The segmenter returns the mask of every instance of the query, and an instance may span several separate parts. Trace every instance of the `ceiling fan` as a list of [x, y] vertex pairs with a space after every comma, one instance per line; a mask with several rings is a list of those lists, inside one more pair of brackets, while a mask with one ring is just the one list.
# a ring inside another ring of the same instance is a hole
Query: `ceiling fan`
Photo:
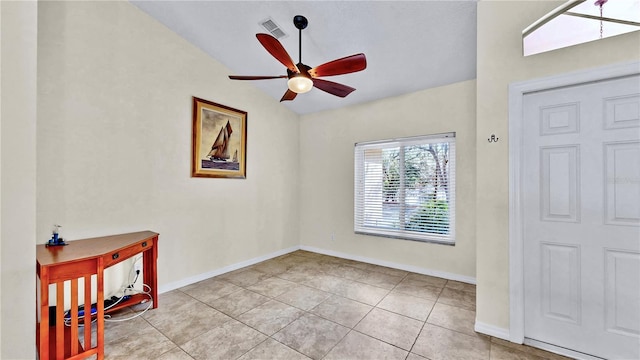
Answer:
[[346, 74], [363, 70], [366, 68], [366, 59], [365, 55], [361, 53], [334, 60], [323, 64], [313, 68], [302, 63], [301, 56], [302, 51], [301, 46], [301, 32], [308, 26], [308, 21], [303, 15], [296, 15], [293, 19], [293, 23], [299, 31], [299, 63], [295, 64], [282, 45], [276, 38], [268, 34], [260, 33], [256, 35], [257, 39], [269, 53], [287, 68], [287, 75], [273, 76], [248, 76], [230, 75], [229, 78], [233, 80], [259, 80], [283, 78], [288, 78], [288, 88], [280, 101], [289, 101], [294, 99], [300, 93], [305, 93], [309, 91], [314, 87], [336, 96], [345, 97], [356, 89], [339, 83], [319, 79], [319, 77], [332, 76]]

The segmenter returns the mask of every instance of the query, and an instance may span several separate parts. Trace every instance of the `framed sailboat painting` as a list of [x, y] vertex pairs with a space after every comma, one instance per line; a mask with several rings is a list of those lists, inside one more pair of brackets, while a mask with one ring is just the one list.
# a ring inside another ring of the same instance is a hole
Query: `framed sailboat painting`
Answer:
[[247, 112], [198, 98], [193, 96], [192, 160], [192, 177], [246, 178], [246, 156]]

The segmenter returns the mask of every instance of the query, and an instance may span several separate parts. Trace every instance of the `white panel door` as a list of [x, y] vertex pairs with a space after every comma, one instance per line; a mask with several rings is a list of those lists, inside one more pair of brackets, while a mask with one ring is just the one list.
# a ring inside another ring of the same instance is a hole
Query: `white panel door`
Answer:
[[524, 229], [525, 337], [531, 339], [608, 359], [640, 359], [640, 77], [635, 76], [528, 94], [524, 96], [524, 165], [523, 197]]

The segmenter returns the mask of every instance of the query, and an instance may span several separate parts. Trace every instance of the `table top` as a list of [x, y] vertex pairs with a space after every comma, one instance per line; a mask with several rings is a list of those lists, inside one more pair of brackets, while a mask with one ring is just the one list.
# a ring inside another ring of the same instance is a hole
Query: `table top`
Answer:
[[159, 234], [151, 231], [142, 231], [137, 232], [78, 240], [68, 241], [66, 246], [47, 246], [43, 244], [36, 246], [36, 252], [37, 262], [39, 266], [46, 266], [57, 265], [82, 259], [102, 256], [110, 252], [119, 250], [141, 241], [153, 239]]

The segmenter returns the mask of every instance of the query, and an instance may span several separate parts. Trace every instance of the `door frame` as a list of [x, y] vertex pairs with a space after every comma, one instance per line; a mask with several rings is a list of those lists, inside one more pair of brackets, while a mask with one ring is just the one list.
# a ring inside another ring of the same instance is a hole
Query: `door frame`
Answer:
[[640, 74], [640, 60], [562, 74], [509, 84], [509, 96], [508, 100], [509, 108], [508, 116], [509, 132], [509, 279], [510, 321], [509, 338], [511, 342], [522, 344], [525, 340], [524, 327], [524, 318], [525, 314], [524, 303], [524, 256], [523, 193], [523, 138], [524, 134], [523, 117], [523, 101], [525, 94], [562, 87], [570, 86]]

